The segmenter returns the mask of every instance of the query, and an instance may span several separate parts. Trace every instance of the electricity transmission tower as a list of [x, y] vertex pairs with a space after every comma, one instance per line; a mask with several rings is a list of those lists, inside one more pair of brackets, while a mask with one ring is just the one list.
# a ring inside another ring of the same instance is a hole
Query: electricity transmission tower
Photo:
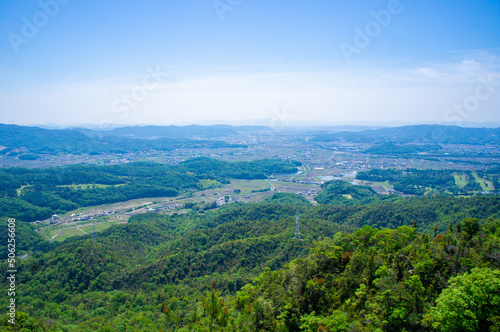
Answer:
[[294, 237], [298, 239], [300, 239], [299, 221], [299, 211], [297, 208], [296, 217], [295, 228], [295, 232]]

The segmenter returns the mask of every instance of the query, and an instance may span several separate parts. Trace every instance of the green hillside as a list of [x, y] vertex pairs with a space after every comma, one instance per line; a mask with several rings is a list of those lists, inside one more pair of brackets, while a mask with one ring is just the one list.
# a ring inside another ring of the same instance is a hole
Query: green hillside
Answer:
[[375, 143], [426, 143], [430, 144], [441, 143], [468, 144], [500, 144], [500, 129], [484, 128], [468, 128], [455, 126], [433, 125], [411, 125], [408, 126], [385, 128], [353, 132], [347, 131], [335, 133], [321, 134], [314, 137], [312, 141], [325, 142], [339, 140], [343, 139], [349, 142], [356, 142], [360, 143], [364, 142]]
[[[32, 238], [22, 246], [31, 256], [18, 265], [19, 284], [17, 295], [20, 325], [32, 331], [205, 331], [207, 324], [212, 324], [213, 330], [232, 331], [349, 331], [354, 330], [413, 331], [437, 329], [450, 331], [446, 315], [457, 308], [444, 306], [454, 288], [451, 277], [468, 278], [468, 274], [495, 281], [500, 249], [500, 198], [496, 196], [481, 196], [470, 198], [401, 198], [396, 201], [351, 205], [333, 204], [312, 206], [291, 195], [277, 195], [265, 202], [249, 204], [236, 203], [202, 214], [196, 212], [168, 215], [149, 213], [136, 215], [123, 225], [115, 225], [95, 236], [74, 237], [48, 248], [37, 233], [22, 230]], [[488, 306], [494, 299], [483, 299], [489, 315], [480, 315], [481, 308], [476, 309], [476, 326], [490, 328], [496, 326], [499, 313]], [[301, 239], [293, 238], [297, 208], [300, 218]], [[495, 292], [495, 283], [488, 285], [478, 284]], [[7, 294], [4, 283], [0, 291]], [[9, 299], [2, 297], [2, 306]]]

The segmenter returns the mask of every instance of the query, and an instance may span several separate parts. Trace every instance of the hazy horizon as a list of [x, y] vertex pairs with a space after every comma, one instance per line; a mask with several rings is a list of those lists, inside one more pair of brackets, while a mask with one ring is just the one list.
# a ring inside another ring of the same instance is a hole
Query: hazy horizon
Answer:
[[428, 125], [445, 126], [456, 126], [464, 128], [484, 128], [495, 129], [500, 128], [500, 122], [487, 122], [489, 123], [479, 122], [475, 123], [469, 122], [465, 122], [460, 124], [421, 122], [410, 123], [402, 122], [343, 122], [337, 123], [307, 122], [292, 122], [280, 123], [277, 118], [263, 119], [244, 121], [237, 121], [227, 122], [214, 120], [212, 121], [190, 122], [185, 122], [165, 124], [143, 123], [133, 123], [129, 124], [125, 123], [120, 124], [106, 123], [99, 124], [83, 123], [64, 124], [52, 123], [30, 124], [0, 123], [6, 125], [13, 125], [33, 127], [37, 127], [47, 129], [64, 129], [81, 128], [105, 130], [109, 129], [139, 126], [137, 127], [156, 126], [170, 127], [169, 126], [183, 127], [195, 125], [202, 126], [211, 126], [224, 125], [236, 127], [241, 126], [267, 127], [278, 131], [282, 131], [288, 129], [323, 129], [348, 128], [358, 128], [361, 130], [368, 130], [376, 128], [390, 128], [410, 126]]

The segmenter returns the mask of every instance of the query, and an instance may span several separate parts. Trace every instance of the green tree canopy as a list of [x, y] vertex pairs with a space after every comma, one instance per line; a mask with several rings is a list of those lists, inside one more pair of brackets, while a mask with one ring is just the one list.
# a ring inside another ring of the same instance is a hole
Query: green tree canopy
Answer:
[[437, 304], [428, 314], [427, 319], [432, 327], [440, 331], [488, 331], [494, 320], [498, 320], [500, 313], [500, 270], [492, 270], [488, 268], [475, 268], [469, 273], [450, 278], [450, 286], [442, 292], [440, 296], [436, 299]]

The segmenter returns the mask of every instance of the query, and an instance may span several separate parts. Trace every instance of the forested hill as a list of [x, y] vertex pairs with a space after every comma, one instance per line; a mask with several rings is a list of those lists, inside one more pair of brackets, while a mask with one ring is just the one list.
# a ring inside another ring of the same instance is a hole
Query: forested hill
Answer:
[[164, 137], [179, 138], [202, 137], [210, 138], [211, 137], [237, 136], [244, 132], [258, 132], [271, 130], [269, 128], [260, 126], [241, 126], [219, 125], [211, 125], [205, 126], [199, 125], [177, 126], [173, 125], [169, 126], [156, 126], [150, 125], [148, 126], [131, 126], [116, 128], [108, 130], [96, 130], [76, 128], [76, 130], [81, 131], [88, 135], [97, 136], [97, 135], [112, 136], [130, 136], [146, 138], [147, 137]]
[[[369, 205], [310, 205], [298, 196], [277, 194], [261, 203], [248, 204], [236, 203], [201, 215], [194, 211], [184, 214], [165, 215], [152, 213], [136, 215], [126, 225], [115, 225], [96, 236], [73, 237], [51, 248], [42, 248], [37, 233], [22, 229], [22, 235], [32, 239], [22, 243], [22, 250], [30, 250], [31, 258], [21, 261], [18, 268], [19, 282], [16, 298], [19, 325], [33, 331], [205, 331], [206, 325], [220, 331], [413, 331], [496, 331], [500, 321], [497, 295], [500, 289], [500, 277], [497, 270], [500, 266], [500, 197], [482, 196], [470, 198], [415, 198]], [[301, 239], [294, 238], [295, 216], [299, 208]], [[6, 285], [2, 284], [0, 291], [6, 294]], [[465, 306], [469, 306], [471, 314], [465, 313]], [[7, 297], [1, 297], [4, 306]]]
[[194, 125], [181, 127], [177, 126], [138, 126], [118, 128], [106, 130], [78, 128], [68, 129], [46, 129], [34, 127], [0, 124], [0, 147], [4, 147], [0, 153], [5, 154], [20, 154], [28, 152], [38, 154], [56, 154], [60, 152], [76, 154], [83, 153], [120, 153], [141, 151], [154, 149], [168, 151], [178, 148], [229, 147], [244, 147], [240, 145], [228, 144], [221, 141], [215, 141], [212, 139], [228, 136], [236, 136], [243, 132], [260, 132], [270, 130], [266, 127], [250, 126], [235, 127], [222, 125], [216, 126], [200, 126]]
[[481, 144], [500, 144], [500, 128], [493, 129], [491, 128], [469, 128], [454, 126], [432, 125], [413, 125], [390, 128], [385, 128], [354, 132], [343, 132], [317, 135], [312, 141], [327, 142], [342, 139], [349, 142], [370, 143], [431, 143]]
[[5, 154], [9, 153], [17, 149], [25, 149], [26, 152], [41, 153], [69, 152], [74, 151], [77, 153], [82, 149], [87, 150], [97, 150], [102, 151], [105, 149], [100, 147], [101, 143], [75, 130], [53, 130], [34, 127], [0, 124], [0, 146], [4, 147], [0, 153]]
[[[405, 226], [394, 230], [379, 230], [366, 226], [350, 235], [339, 233], [333, 238], [315, 244], [307, 257], [295, 260], [279, 271], [268, 271], [259, 275], [252, 284], [246, 285], [225, 312], [224, 307], [212, 305], [202, 311], [207, 314], [215, 310], [215, 321], [218, 326], [234, 331], [250, 326], [249, 331], [466, 331], [498, 331], [500, 327], [500, 260], [497, 255], [500, 242], [500, 220], [490, 221], [481, 226], [476, 219], [466, 219], [454, 229], [434, 237], [419, 235], [414, 228]], [[192, 327], [201, 327], [211, 320], [201, 317], [190, 322]], [[210, 298], [220, 300], [221, 294], [214, 292]]]

